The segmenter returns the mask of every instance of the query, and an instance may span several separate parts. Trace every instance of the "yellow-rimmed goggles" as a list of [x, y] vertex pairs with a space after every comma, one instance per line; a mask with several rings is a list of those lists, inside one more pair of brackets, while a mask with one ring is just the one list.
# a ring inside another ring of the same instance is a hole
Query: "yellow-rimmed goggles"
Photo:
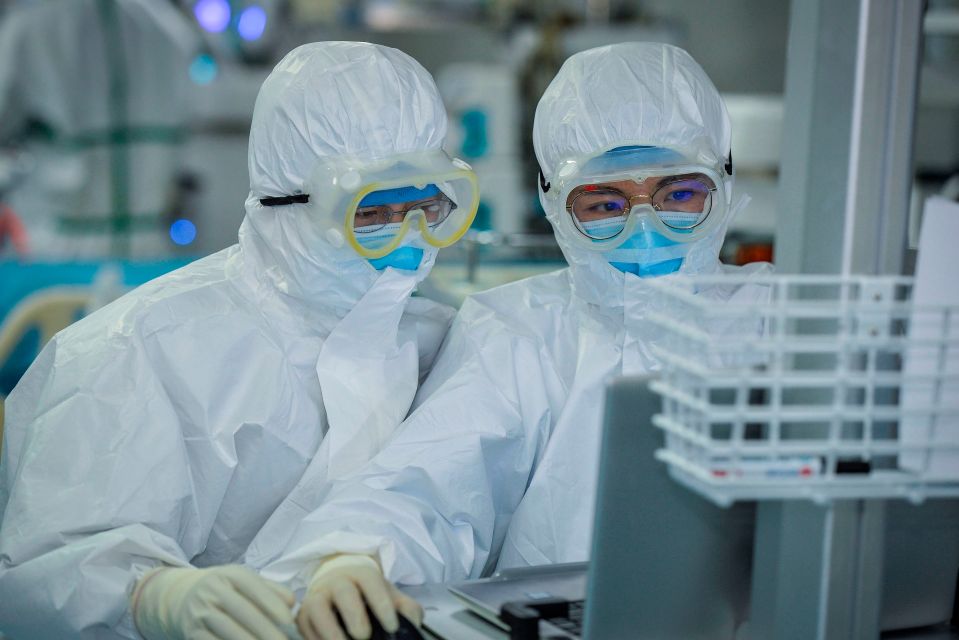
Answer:
[[339, 156], [320, 159], [301, 190], [291, 195], [275, 196], [259, 199], [264, 206], [308, 204], [318, 224], [326, 228], [325, 238], [337, 247], [347, 243], [360, 255], [369, 259], [382, 258], [404, 244], [404, 238], [415, 228], [418, 237], [411, 243], [441, 248], [451, 245], [463, 236], [473, 222], [479, 203], [479, 189], [476, 176], [468, 164], [438, 149], [371, 159]]
[[372, 259], [383, 257], [402, 245], [410, 230], [416, 228], [422, 241], [439, 249], [452, 245], [464, 235], [474, 220], [479, 202], [479, 189], [476, 175], [470, 169], [458, 168], [444, 173], [412, 177], [404, 177], [370, 183], [360, 188], [347, 205], [343, 228], [347, 239], [360, 256]]

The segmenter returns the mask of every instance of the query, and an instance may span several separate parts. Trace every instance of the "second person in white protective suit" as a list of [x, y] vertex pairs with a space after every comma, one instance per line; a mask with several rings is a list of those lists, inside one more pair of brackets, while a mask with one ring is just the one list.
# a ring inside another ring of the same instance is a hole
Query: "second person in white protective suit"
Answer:
[[[324, 483], [366, 463], [407, 414], [418, 384], [432, 364], [453, 315], [449, 308], [411, 294], [433, 266], [438, 248], [458, 240], [475, 216], [478, 192], [474, 173], [441, 151], [447, 123], [445, 110], [430, 74], [402, 51], [364, 43], [331, 42], [300, 46], [282, 60], [263, 84], [254, 111], [249, 151], [250, 191], [237, 245], [146, 284], [61, 332], [49, 343], [7, 400], [5, 438], [0, 466], [0, 630], [14, 638], [162, 638], [281, 639], [280, 625], [293, 623], [291, 591], [237, 565], [253, 537], [301, 479]], [[412, 605], [396, 594], [393, 606]]]
[[[605, 384], [612, 375], [651, 372], [659, 367], [651, 348], [660, 337], [643, 324], [644, 315], [662, 302], [647, 278], [720, 273], [718, 254], [728, 223], [745, 202], [733, 197], [729, 118], [721, 97], [703, 71], [685, 51], [668, 45], [632, 42], [584, 51], [568, 59], [541, 99], [535, 116], [534, 145], [543, 176], [540, 197], [570, 268], [513, 283], [473, 296], [463, 304], [430, 376], [418, 392], [413, 411], [384, 450], [357, 474], [292, 495], [301, 509], [314, 508], [293, 527], [266, 525], [249, 550], [246, 559], [266, 576], [295, 587], [309, 587], [297, 620], [307, 638], [343, 638], [329, 612], [336, 606], [351, 632], [364, 626], [361, 590], [374, 612], [388, 607], [383, 598], [366, 590], [382, 570], [389, 581], [408, 584], [480, 577], [496, 569], [586, 560], [589, 552]], [[733, 289], [708, 289], [697, 292], [721, 302], [765, 297], [765, 286], [748, 285]], [[753, 265], [740, 273], [764, 273], [769, 265]], [[314, 574], [311, 563], [328, 557]]]

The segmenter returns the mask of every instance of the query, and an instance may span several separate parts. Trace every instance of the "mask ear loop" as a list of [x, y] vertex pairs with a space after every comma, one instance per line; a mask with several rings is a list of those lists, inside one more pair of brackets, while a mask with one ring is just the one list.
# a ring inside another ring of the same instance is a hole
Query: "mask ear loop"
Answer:
[[293, 195], [260, 198], [259, 202], [264, 207], [283, 206], [294, 204], [304, 204], [309, 202], [309, 194], [297, 194]]

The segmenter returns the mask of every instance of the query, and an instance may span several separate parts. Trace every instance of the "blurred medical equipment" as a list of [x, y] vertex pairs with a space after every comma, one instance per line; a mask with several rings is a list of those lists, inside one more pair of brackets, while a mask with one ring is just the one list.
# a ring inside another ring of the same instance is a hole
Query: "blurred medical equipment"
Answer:
[[[181, 258], [162, 261], [146, 262], [119, 261], [115, 262], [85, 262], [81, 263], [0, 261], [0, 320], [4, 320], [18, 304], [32, 295], [61, 287], [81, 289], [90, 293], [89, 303], [73, 317], [74, 321], [115, 299], [130, 289], [187, 264], [190, 260]], [[44, 345], [37, 331], [31, 330], [13, 347], [11, 352], [4, 360], [0, 360], [0, 393], [9, 393]]]
[[[915, 277], [796, 275], [771, 276], [763, 280], [771, 289], [769, 300], [710, 306], [691, 293], [699, 288], [739, 285], [735, 276], [694, 278], [689, 285], [656, 280], [649, 285], [664, 295], [663, 305], [646, 317], [650, 325], [668, 336], [653, 348], [663, 363], [662, 380], [652, 387], [664, 399], [664, 410], [653, 423], [665, 432], [666, 446], [657, 453], [677, 480], [721, 506], [742, 500], [803, 499], [823, 504], [838, 499], [900, 498], [917, 504], [929, 498], [959, 497], [959, 302], [938, 288], [931, 292], [938, 270]], [[710, 330], [718, 325], [727, 328], [717, 335]]]
[[[479, 174], [482, 200], [474, 228], [503, 233], [523, 232], [548, 229], [535, 198], [535, 168], [528, 135], [536, 102], [566, 55], [582, 48], [618, 41], [637, 40], [672, 42], [702, 56], [723, 94], [732, 120], [739, 192], [753, 199], [732, 224], [722, 257], [729, 263], [771, 256], [774, 231], [782, 108], [782, 64], [785, 58], [787, 0], [753, 5], [738, 2], [720, 9], [700, 0], [685, 0], [685, 5], [653, 0], [641, 5], [610, 2], [608, 20], [582, 3], [554, 4], [447, 2], [433, 3], [329, 0], [281, 3], [274, 8], [261, 4], [268, 17], [260, 43], [269, 41], [273, 55], [244, 57], [238, 19], [254, 4], [245, 0], [217, 0], [213, 13], [229, 17], [221, 31], [208, 32], [208, 52], [196, 58], [196, 113], [185, 159], [202, 177], [201, 214], [192, 220], [197, 236], [187, 250], [202, 254], [233, 244], [239, 215], [229, 196], [247, 185], [244, 152], [254, 94], [280, 51], [310, 40], [372, 40], [402, 49], [422, 62], [436, 77], [450, 110], [449, 152], [470, 162]], [[936, 188], [956, 161], [957, 84], [950, 70], [949, 49], [937, 41], [949, 37], [938, 28], [926, 41], [932, 49], [923, 76], [916, 146], [917, 164], [925, 183]], [[488, 246], [480, 255], [498, 273], [500, 260], [524, 260], [528, 252]], [[182, 0], [180, 4], [198, 27], [196, 0]], [[483, 157], [466, 157], [459, 146], [468, 139], [471, 153], [487, 148]], [[566, 14], [563, 24], [546, 24], [560, 13]], [[449, 251], [440, 262], [462, 259]], [[738, 42], [734, 49], [720, 44], [718, 40]]]
[[216, 64], [217, 59], [239, 59], [248, 63], [262, 63], [274, 60], [282, 43], [281, 36], [290, 23], [286, 0], [179, 0], [180, 5], [192, 16], [203, 33], [207, 45], [209, 60], [199, 61], [200, 65]]
[[732, 123], [732, 146], [736, 167], [736, 190], [750, 196], [750, 204], [731, 222], [722, 253], [722, 260], [729, 264], [746, 264], [752, 262], [773, 261], [773, 244], [776, 228], [776, 218], [783, 118], [783, 100], [781, 95], [724, 93], [723, 97], [728, 109]]
[[437, 77], [437, 83], [449, 112], [451, 124], [445, 147], [452, 153], [470, 163], [478, 175], [481, 197], [480, 212], [472, 228], [479, 230], [495, 229], [499, 233], [515, 233], [523, 230], [523, 221], [528, 212], [528, 203], [521, 195], [530, 188], [529, 182], [522, 179], [519, 150], [518, 94], [514, 72], [507, 65], [455, 63], [444, 67]]
[[45, 289], [31, 295], [21, 301], [6, 315], [0, 328], [0, 362], [5, 362], [15, 347], [28, 331], [34, 328], [39, 329], [39, 341], [41, 346], [46, 344], [57, 332], [71, 324], [86, 310], [94, 295], [88, 287], [68, 287], [64, 286]]
[[11, 247], [11, 253], [21, 259], [25, 259], [29, 252], [29, 241], [25, 226], [21, 220], [11, 208], [0, 201], [0, 256], [7, 252], [7, 246]]
[[0, 33], [0, 141], [26, 146], [36, 158], [36, 169], [9, 195], [10, 203], [23, 220], [31, 237], [31, 252], [35, 257], [60, 258], [119, 256], [155, 257], [166, 253], [170, 246], [161, 217], [167, 188], [175, 173], [179, 146], [186, 136], [188, 64], [199, 42], [195, 31], [171, 3], [142, 0], [45, 0], [14, 6], [3, 16]]
[[13, 190], [33, 168], [33, 159], [30, 154], [17, 152], [9, 150], [0, 150], [0, 256], [11, 254], [22, 260], [28, 256], [30, 243], [27, 231], [23, 222], [14, 210], [6, 202], [9, 192]]
[[[29, 353], [20, 363], [12, 362], [14, 353], [20, 351], [30, 335], [34, 332], [37, 352], [59, 332], [83, 316], [89, 314], [117, 298], [127, 290], [121, 283], [122, 273], [117, 265], [107, 263], [97, 270], [91, 286], [67, 286], [63, 285], [43, 288], [23, 298], [4, 314], [0, 326], [0, 369], [15, 369], [14, 377], [18, 378], [22, 372], [18, 367], [25, 367], [36, 353]], [[0, 451], [2, 451], [4, 406], [7, 388], [5, 384], [0, 389]]]
[[[56, 287], [35, 293], [24, 299], [6, 314], [0, 327], [0, 365], [7, 362], [16, 347], [31, 330], [39, 331], [38, 340], [41, 347], [45, 344], [60, 330], [73, 323], [89, 303], [91, 296], [89, 289], [81, 287]], [[2, 448], [3, 408], [5, 394], [0, 392], [0, 448]]]
[[[706, 307], [684, 288], [654, 281], [669, 301], [648, 319], [655, 327], [673, 335], [656, 347], [664, 363], [663, 380], [653, 387], [664, 398], [664, 411], [653, 422], [665, 432], [665, 447], [657, 453], [677, 480], [718, 504], [759, 499], [766, 519], [773, 513], [810, 527], [793, 513], [838, 512], [837, 519], [851, 500], [870, 500], [865, 526], [883, 529], [866, 547], [850, 548], [841, 536], [848, 524], [840, 520], [825, 543], [840, 546], [830, 554], [832, 572], [837, 558], [863, 563], [878, 577], [848, 585], [852, 593], [821, 605], [824, 618], [843, 620], [848, 596], [872, 607], [869, 617], [855, 623], [883, 631], [943, 624], [956, 616], [954, 595], [959, 577], [959, 380], [959, 304], [951, 282], [942, 282], [945, 273], [954, 273], [955, 254], [947, 239], [954, 236], [959, 208], [950, 204], [951, 212], [931, 211], [915, 279], [898, 276], [787, 275], [768, 279], [774, 291], [768, 303]], [[766, 587], [775, 568], [792, 562], [784, 544], [808, 545], [808, 538], [795, 538], [761, 519], [752, 611], [757, 613], [754, 628], [767, 629], [777, 615], [794, 615], [799, 603], [771, 605]], [[759, 339], [739, 320], [743, 315], [763, 324], [767, 329]], [[724, 322], [731, 328], [717, 341], [701, 328]], [[791, 578], [805, 582], [827, 568], [812, 566]], [[819, 507], [774, 503], [778, 500], [815, 500]], [[693, 286], [717, 286], [717, 279], [698, 278]], [[889, 511], [885, 521], [874, 513], [879, 507]], [[913, 506], [878, 500], [909, 500]], [[849, 637], [840, 629], [835, 637]]]

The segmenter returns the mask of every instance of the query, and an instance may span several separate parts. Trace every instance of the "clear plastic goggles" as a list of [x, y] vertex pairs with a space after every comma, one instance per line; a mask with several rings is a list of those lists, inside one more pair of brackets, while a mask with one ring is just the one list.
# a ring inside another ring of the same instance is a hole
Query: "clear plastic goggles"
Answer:
[[479, 202], [479, 190], [476, 175], [465, 162], [451, 158], [441, 150], [401, 155], [378, 161], [353, 161], [342, 159], [322, 163], [310, 181], [310, 196], [330, 211], [345, 211], [341, 230], [348, 242], [360, 256], [371, 259], [381, 258], [398, 248], [411, 230], [416, 229], [424, 242], [438, 248], [450, 246], [465, 234], [475, 217]]
[[690, 163], [681, 155], [671, 150], [652, 147], [623, 147], [589, 158], [567, 160], [560, 165], [553, 186], [564, 203], [567, 214], [566, 219], [574, 231], [572, 237], [592, 249], [603, 250], [616, 247], [638, 230], [655, 231], [675, 242], [690, 242], [701, 238], [723, 218], [727, 204], [724, 181], [718, 171], [711, 167]]

